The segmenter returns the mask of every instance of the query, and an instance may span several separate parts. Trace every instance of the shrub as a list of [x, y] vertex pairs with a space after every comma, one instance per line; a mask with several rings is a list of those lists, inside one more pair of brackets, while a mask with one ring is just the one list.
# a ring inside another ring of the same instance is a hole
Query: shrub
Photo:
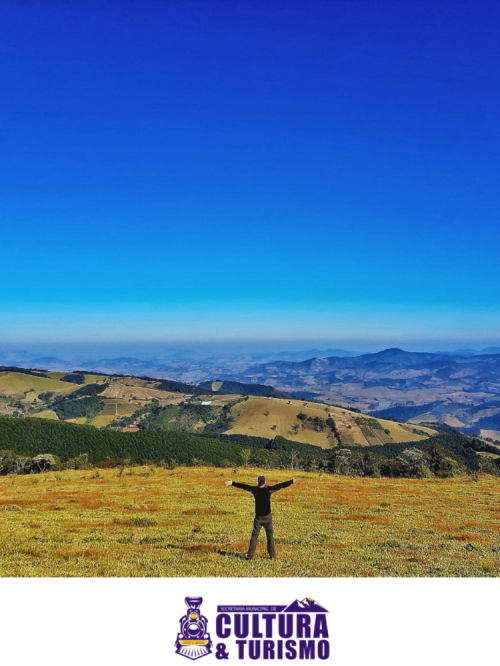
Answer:
[[241, 451], [241, 456], [242, 462], [244, 467], [246, 467], [251, 459], [252, 453], [251, 449], [247, 448], [242, 448]]
[[265, 449], [256, 449], [252, 454], [249, 462], [254, 466], [268, 469], [275, 468], [279, 466], [279, 458], [276, 452]]
[[60, 469], [61, 465], [60, 459], [56, 456], [52, 454], [39, 454], [32, 459], [31, 469], [36, 472], [40, 472], [41, 473], [53, 470]]
[[428, 478], [433, 475], [430, 468], [430, 458], [428, 454], [422, 450], [414, 448], [416, 449], [406, 449], [396, 460], [402, 463], [405, 467], [405, 476], [411, 478]]
[[327, 463], [327, 470], [335, 474], [350, 475], [351, 473], [351, 451], [348, 449], [335, 449], [328, 458]]
[[388, 459], [386, 464], [382, 466], [381, 472], [382, 476], [386, 476], [392, 478], [400, 478], [405, 476], [407, 472], [407, 467], [406, 463], [399, 459]]
[[365, 476], [373, 477], [377, 478], [382, 475], [382, 470], [388, 461], [385, 455], [374, 452], [368, 452], [364, 457], [364, 472]]
[[458, 457], [453, 454], [450, 450], [438, 444], [435, 444], [424, 447], [424, 451], [427, 453], [429, 460], [429, 466], [432, 472], [437, 476], [441, 478], [446, 478], [462, 474], [466, 471], [466, 467]]
[[10, 450], [0, 450], [0, 475], [6, 475], [14, 472], [16, 461], [18, 457], [14, 451]]
[[63, 465], [67, 469], [75, 469], [79, 470], [84, 469], [89, 469], [93, 466], [89, 461], [89, 457], [87, 453], [85, 453], [70, 459]]
[[85, 384], [85, 377], [83, 373], [70, 373], [65, 375], [60, 378], [60, 381], [65, 382], [67, 382], [77, 384]]
[[32, 469], [32, 459], [28, 457], [24, 456], [18, 456], [14, 462], [12, 473], [19, 474], [25, 474], [29, 473]]
[[21, 455], [17, 455], [14, 451], [8, 450], [2, 450], [0, 453], [0, 475], [38, 473], [54, 470], [61, 469], [61, 462], [58, 456], [50, 454], [41, 454], [33, 458]]

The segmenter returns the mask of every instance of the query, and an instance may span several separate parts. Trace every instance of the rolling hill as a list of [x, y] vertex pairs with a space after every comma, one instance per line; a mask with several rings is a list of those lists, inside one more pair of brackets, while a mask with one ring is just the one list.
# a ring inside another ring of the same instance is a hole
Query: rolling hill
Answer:
[[323, 403], [307, 402], [296, 400], [284, 400], [273, 398], [253, 397], [236, 404], [231, 408], [232, 424], [225, 434], [239, 434], [271, 438], [276, 435], [280, 435], [292, 441], [298, 441], [326, 448], [337, 446], [366, 446], [406, 441], [419, 441], [437, 433], [429, 428], [405, 425], [382, 419], [367, 418], [361, 414]]
[[76, 384], [58, 381], [48, 376], [38, 376], [17, 371], [0, 371], [0, 396], [10, 396], [18, 398], [24, 398], [26, 393], [31, 393], [35, 395], [29, 397], [37, 397], [41, 392], [52, 391], [59, 393], [69, 392], [78, 387]]

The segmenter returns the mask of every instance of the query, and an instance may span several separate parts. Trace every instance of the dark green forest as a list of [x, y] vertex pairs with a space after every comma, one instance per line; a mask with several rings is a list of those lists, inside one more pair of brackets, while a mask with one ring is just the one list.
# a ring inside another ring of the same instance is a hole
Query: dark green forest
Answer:
[[60, 377], [60, 381], [78, 384], [84, 384], [85, 382], [85, 376], [83, 373], [77, 372], [75, 373], [70, 373]]
[[40, 393], [39, 398], [49, 407], [55, 411], [59, 419], [63, 420], [83, 417], [92, 418], [98, 414], [102, 409], [104, 405], [103, 400], [98, 396], [108, 387], [108, 383], [98, 384], [92, 384], [84, 385], [68, 394], [54, 396], [53, 392]]
[[157, 389], [165, 391], [183, 393], [190, 395], [198, 395], [202, 393], [212, 393], [212, 390], [201, 390], [198, 386], [175, 381], [173, 380], [165, 379], [160, 381], [159, 381], [156, 387]]
[[54, 454], [64, 461], [88, 453], [90, 462], [95, 463], [108, 459], [128, 459], [137, 464], [147, 461], [161, 461], [186, 465], [192, 465], [199, 461], [219, 465], [223, 462], [229, 464], [241, 464], [241, 448], [234, 444], [207, 438], [202, 438], [185, 432], [143, 431], [135, 433], [126, 433], [109, 430], [99, 430], [91, 426], [70, 424], [34, 418], [26, 419], [14, 419], [0, 416], [0, 449], [14, 451], [18, 454], [34, 456], [44, 453]]
[[[216, 393], [223, 394], [235, 394], [253, 396], [269, 396], [286, 399], [291, 399], [295, 397], [292, 393], [285, 392], [268, 385], [244, 383], [233, 381], [225, 380], [217, 391]], [[199, 388], [205, 392], [211, 392], [212, 381], [206, 381], [199, 384]]]

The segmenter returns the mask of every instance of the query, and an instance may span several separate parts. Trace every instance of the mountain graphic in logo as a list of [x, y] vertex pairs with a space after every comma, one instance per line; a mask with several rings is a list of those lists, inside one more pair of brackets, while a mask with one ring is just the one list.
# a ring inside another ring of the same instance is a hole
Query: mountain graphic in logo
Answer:
[[319, 612], [323, 613], [328, 612], [324, 607], [311, 598], [306, 598], [301, 601], [296, 600], [286, 607], [282, 612], [286, 613], [289, 612], [291, 613], [296, 612]]

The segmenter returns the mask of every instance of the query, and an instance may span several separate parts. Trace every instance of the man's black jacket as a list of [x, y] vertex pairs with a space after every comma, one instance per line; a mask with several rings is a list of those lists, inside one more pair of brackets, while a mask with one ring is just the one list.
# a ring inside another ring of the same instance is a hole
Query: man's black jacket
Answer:
[[289, 480], [273, 486], [253, 486], [232, 481], [232, 485], [237, 488], [245, 490], [253, 494], [255, 501], [255, 516], [268, 516], [271, 512], [271, 495], [276, 492], [293, 484], [293, 480]]

